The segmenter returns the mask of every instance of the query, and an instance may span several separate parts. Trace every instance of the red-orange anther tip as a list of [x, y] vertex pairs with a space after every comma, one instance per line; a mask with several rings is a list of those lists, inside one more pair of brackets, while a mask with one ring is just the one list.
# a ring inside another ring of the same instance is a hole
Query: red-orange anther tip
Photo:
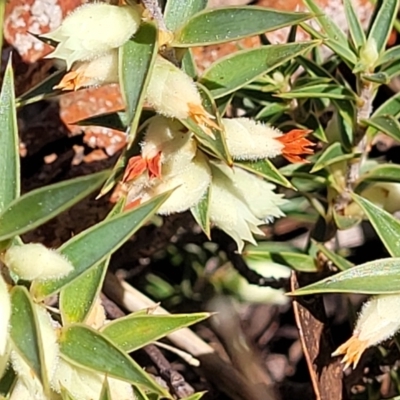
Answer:
[[302, 162], [304, 163], [309, 162], [300, 156], [306, 154], [312, 154], [314, 153], [313, 149], [307, 147], [314, 146], [316, 144], [305, 138], [313, 130], [294, 129], [289, 132], [277, 138], [275, 138], [285, 146], [282, 150], [282, 154], [289, 162], [293, 163]]
[[145, 172], [147, 168], [147, 164], [145, 160], [139, 155], [130, 158], [123, 177], [121, 182], [128, 182], [138, 177], [143, 173]]

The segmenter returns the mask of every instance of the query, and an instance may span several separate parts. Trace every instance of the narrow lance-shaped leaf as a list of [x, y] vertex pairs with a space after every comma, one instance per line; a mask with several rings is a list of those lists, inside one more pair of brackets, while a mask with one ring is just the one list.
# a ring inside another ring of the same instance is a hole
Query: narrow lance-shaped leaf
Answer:
[[355, 46], [356, 50], [358, 50], [365, 44], [366, 40], [365, 34], [358, 15], [353, 4], [352, 0], [344, 0], [343, 2], [344, 6], [344, 10], [349, 27], [349, 31], [352, 39]]
[[289, 293], [291, 295], [308, 295], [318, 293], [352, 293], [375, 294], [396, 293], [400, 293], [400, 258], [387, 258], [370, 262], [357, 266], [315, 283], [301, 288]]
[[304, 42], [265, 46], [259, 48], [239, 51], [233, 54], [223, 58], [212, 64], [202, 75], [200, 82], [210, 90], [214, 98], [222, 97], [239, 89], [264, 74], [265, 74], [297, 56], [305, 54], [321, 42], [319, 41]]
[[130, 147], [135, 137], [137, 128], [141, 113], [142, 106], [145, 99], [145, 91], [152, 72], [152, 68], [157, 52], [157, 27], [152, 23], [143, 23], [135, 36], [120, 48], [119, 67], [120, 83], [123, 95], [126, 105], [126, 113], [129, 126], [129, 137], [128, 142]]
[[18, 143], [19, 143], [17, 122], [15, 102], [14, 81], [12, 66], [10, 57], [4, 76], [0, 97], [0, 178], [0, 206], [0, 213], [14, 200], [20, 195], [20, 173]]
[[292, 185], [267, 158], [263, 160], [255, 161], [235, 161], [234, 164], [257, 175], [270, 181], [291, 189], [295, 189]]
[[376, 46], [378, 55], [385, 49], [385, 47], [388, 39], [391, 33], [393, 26], [395, 20], [397, 15], [397, 11], [399, 7], [399, 0], [383, 0], [376, 15], [372, 25], [368, 34], [368, 39], [374, 39]]
[[197, 323], [209, 317], [209, 313], [197, 313], [199, 314], [165, 315], [138, 315], [134, 314], [116, 320], [108, 324], [102, 329], [102, 333], [117, 346], [126, 352], [131, 352], [159, 339], [177, 330]]
[[243, 7], [228, 7], [208, 9], [198, 13], [191, 18], [176, 32], [172, 46], [177, 47], [185, 47], [200, 46], [210, 44], [222, 43], [275, 30], [288, 26], [295, 25], [310, 18], [312, 14], [297, 12], [287, 12], [264, 8], [265, 7], [245, 6]]
[[78, 202], [92, 192], [102, 184], [106, 178], [108, 171], [98, 173], [61, 182], [34, 190], [22, 196], [11, 203], [0, 215], [0, 241], [2, 241], [27, 232], [39, 226]]
[[42, 383], [45, 390], [48, 389], [48, 384], [44, 358], [44, 352], [41, 335], [39, 330], [38, 323], [31, 298], [26, 288], [22, 286], [15, 286], [11, 292], [12, 311], [10, 325], [11, 325], [10, 336], [16, 351], [30, 367], [33, 373]]
[[71, 283], [79, 276], [87, 271], [96, 264], [113, 253], [156, 213], [158, 209], [171, 193], [167, 192], [158, 196], [136, 208], [108, 220], [103, 221], [77, 235], [61, 246], [59, 250], [71, 263], [74, 267], [73, 271], [66, 277], [55, 280], [49, 280], [45, 282], [34, 282], [31, 289], [36, 299], [41, 300], [54, 293]]
[[168, 29], [174, 32], [179, 28], [193, 15], [199, 12], [204, 9], [207, 5], [207, 0], [186, 0], [184, 6], [183, 5], [181, 0], [168, 0], [164, 12], [164, 17], [166, 25]]
[[372, 116], [370, 119], [361, 121], [370, 127], [374, 128], [378, 131], [380, 131], [386, 134], [396, 140], [400, 140], [400, 124], [396, 117], [389, 114], [385, 115]]
[[60, 338], [60, 350], [64, 358], [71, 362], [88, 369], [104, 373], [111, 377], [117, 378], [145, 388], [167, 398], [171, 398], [165, 389], [160, 386], [138, 365], [127, 355], [115, 346], [101, 334], [83, 325], [74, 325], [63, 329]]
[[[80, 322], [83, 322], [90, 312], [101, 289], [105, 274], [110, 260], [110, 256], [74, 280], [72, 284], [65, 287], [61, 290], [59, 302], [61, 315], [62, 315], [63, 325]], [[121, 213], [126, 202], [122, 198], [114, 207], [107, 217], [107, 219], [111, 218]]]
[[394, 257], [400, 257], [400, 222], [387, 212], [376, 206], [371, 202], [353, 193], [353, 198], [357, 204], [361, 207], [364, 212], [373, 226], [376, 232], [384, 244], [388, 252]]
[[354, 158], [357, 155], [350, 153], [346, 153], [342, 148], [341, 143], [335, 142], [325, 149], [318, 159], [311, 171], [311, 173], [316, 172], [328, 166], [338, 162]]
[[400, 182], [400, 166], [395, 164], [382, 164], [372, 169], [365, 174], [360, 177], [359, 182], [367, 181], [388, 182]]
[[59, 95], [61, 91], [59, 90], [56, 91], [52, 88], [57, 85], [65, 74], [65, 70], [61, 69], [43, 80], [38, 84], [16, 99], [16, 106], [21, 107]]
[[307, 32], [311, 34], [313, 38], [325, 38], [330, 39], [323, 43], [329, 47], [345, 61], [350, 62], [353, 66], [357, 61], [357, 57], [350, 47], [348, 40], [342, 29], [339, 28], [332, 19], [327, 16], [320, 8], [314, 0], [304, 0], [304, 2], [309, 9], [316, 15], [315, 20], [317, 21], [325, 35], [325, 36], [317, 32], [306, 23], [301, 23], [301, 27]]

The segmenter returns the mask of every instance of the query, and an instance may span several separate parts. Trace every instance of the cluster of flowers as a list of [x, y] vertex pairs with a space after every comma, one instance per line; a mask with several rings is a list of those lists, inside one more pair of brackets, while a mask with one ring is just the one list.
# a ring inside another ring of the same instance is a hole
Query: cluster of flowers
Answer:
[[[164, 203], [159, 212], [165, 214], [184, 211], [198, 204], [209, 190], [209, 215], [212, 222], [233, 237], [237, 243], [240, 252], [243, 248], [245, 240], [254, 243], [253, 233], [261, 234], [260, 225], [283, 215], [279, 207], [286, 201], [272, 190], [276, 188], [271, 184], [237, 166], [229, 167], [218, 160], [211, 160], [199, 149], [192, 133], [187, 131], [178, 119], [192, 118], [206, 133], [212, 135], [212, 129], [221, 130], [225, 136], [228, 149], [234, 160], [259, 160], [282, 155], [291, 162], [301, 162], [301, 154], [311, 154], [310, 143], [305, 137], [309, 132], [302, 130], [294, 130], [286, 134], [267, 126], [245, 118], [224, 119], [220, 128], [203, 107], [200, 95], [192, 79], [170, 62], [162, 57], [157, 56], [146, 93], [147, 101], [159, 115], [150, 121], [143, 141], [141, 154], [130, 159], [123, 181], [129, 183], [128, 198], [131, 207], [164, 191], [175, 189], [169, 199]], [[103, 3], [92, 3], [81, 7], [67, 17], [58, 29], [43, 36], [58, 43], [56, 50], [48, 56], [65, 60], [69, 71], [56, 88], [64, 90], [76, 90], [80, 88], [118, 82], [118, 49], [131, 38], [139, 28], [144, 10], [138, 6], [114, 6]], [[334, 355], [345, 354], [343, 361], [346, 365], [357, 364], [362, 353], [367, 347], [377, 344], [393, 335], [399, 328], [398, 306], [400, 297], [396, 295], [376, 296], [365, 304], [359, 318], [352, 338], [337, 350]], [[61, 361], [55, 372], [51, 367], [48, 373], [60, 377], [56, 381], [68, 388], [70, 376], [80, 374], [85, 377], [85, 384], [96, 379], [98, 386], [104, 377], [93, 374], [89, 379], [88, 372], [74, 370], [65, 361]], [[56, 349], [56, 342], [50, 318], [38, 305], [38, 319], [44, 336], [49, 336], [47, 342]], [[0, 332], [0, 356], [7, 353], [7, 330]], [[9, 304], [8, 291], [5, 282], [0, 278], [0, 297], [4, 298], [2, 304]], [[24, 371], [23, 361], [14, 356], [13, 363], [17, 371]], [[35, 392], [30, 379], [21, 383], [25, 391]], [[13, 268], [13, 250], [9, 249], [6, 264]], [[10, 307], [3, 307], [2, 318], [7, 319], [10, 313]]]
[[[58, 334], [60, 326], [51, 316], [44, 306], [37, 304], [33, 305], [39, 332], [38, 339], [44, 352], [44, 361], [46, 374], [52, 388], [46, 390], [25, 360], [19, 353], [9, 338], [9, 326], [11, 314], [11, 301], [8, 286], [4, 278], [0, 274], [0, 302], [1, 306], [0, 319], [0, 376], [2, 376], [10, 361], [18, 378], [13, 388], [10, 400], [34, 400], [61, 399], [60, 392], [65, 389], [75, 398], [86, 400], [100, 398], [102, 387], [106, 378], [105, 374], [95, 372], [83, 369], [71, 363], [60, 355]], [[73, 266], [58, 252], [47, 248], [40, 244], [28, 244], [9, 248], [2, 258], [4, 275], [8, 275], [7, 269], [13, 274], [26, 281], [43, 281], [64, 277], [73, 270]], [[114, 398], [119, 399], [135, 400], [135, 397], [130, 384], [113, 378], [107, 378]], [[87, 324], [96, 329], [100, 328], [106, 323], [104, 310], [98, 301], [88, 315]]]
[[[212, 129], [222, 130], [226, 138], [228, 149], [235, 160], [258, 160], [282, 155], [292, 162], [301, 161], [300, 155], [313, 153], [308, 147], [312, 143], [305, 138], [309, 131], [295, 130], [285, 135], [279, 131], [248, 119], [224, 119], [220, 128], [203, 107], [201, 97], [193, 80], [169, 61], [158, 55], [149, 80], [146, 95], [147, 102], [161, 115], [154, 118], [149, 124], [142, 147], [142, 154], [133, 158], [129, 161], [123, 181], [129, 183], [128, 201], [131, 207], [164, 191], [177, 188], [160, 210], [160, 215], [185, 211], [199, 203], [209, 188], [210, 192], [209, 214], [212, 222], [233, 237], [242, 251], [245, 240], [254, 243], [253, 233], [262, 234], [259, 226], [284, 214], [278, 207], [286, 201], [273, 192], [275, 186], [238, 167], [231, 168], [217, 161], [211, 161], [199, 150], [194, 136], [183, 127], [178, 120], [192, 118], [207, 134], [212, 135]], [[67, 17], [58, 29], [44, 36], [59, 43], [55, 51], [48, 56], [64, 59], [70, 72], [65, 75], [57, 88], [72, 90], [85, 86], [98, 85], [118, 81], [118, 50], [138, 29], [141, 17], [141, 8], [96, 3], [83, 6]], [[106, 26], [116, 28], [111, 30]]]

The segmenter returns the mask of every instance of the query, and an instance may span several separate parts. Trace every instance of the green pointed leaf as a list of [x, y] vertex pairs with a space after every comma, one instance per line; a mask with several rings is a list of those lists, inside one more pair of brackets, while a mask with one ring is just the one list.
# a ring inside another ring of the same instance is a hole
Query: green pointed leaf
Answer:
[[311, 34], [312, 37], [316, 39], [329, 39], [323, 42], [324, 44], [329, 47], [338, 55], [343, 59], [354, 65], [357, 61], [357, 58], [350, 46], [346, 36], [342, 29], [337, 26], [332, 19], [327, 16], [314, 0], [304, 0], [304, 4], [309, 8], [311, 12], [315, 14], [315, 20], [321, 26], [321, 31], [325, 33], [325, 36], [319, 33], [305, 23], [300, 24], [305, 31]]
[[0, 213], [14, 200], [19, 196], [20, 191], [19, 141], [15, 103], [14, 82], [13, 72], [10, 58], [4, 75], [0, 98], [0, 178], [0, 206]]
[[61, 385], [60, 384], [61, 388], [60, 393], [62, 399], [65, 400], [76, 400], [76, 399], [66, 388]]
[[82, 274], [86, 272], [96, 264], [113, 253], [156, 213], [158, 209], [171, 193], [167, 192], [156, 197], [134, 209], [107, 220], [101, 222], [75, 236], [59, 248], [60, 253], [64, 255], [71, 263], [75, 269], [66, 277], [55, 280], [48, 280], [44, 282], [34, 282], [31, 287], [31, 293], [33, 293], [36, 299], [41, 300], [50, 295], [58, 291], [65, 286], [71, 283]]
[[385, 75], [389, 78], [387, 79], [391, 79], [399, 75], [400, 73], [400, 60], [396, 60], [392, 62], [386, 64], [381, 67], [381, 72], [386, 74]]
[[146, 89], [152, 70], [152, 66], [158, 51], [157, 40], [157, 29], [154, 23], [142, 23], [138, 31], [133, 38], [124, 44], [120, 49], [119, 65], [120, 69], [120, 81], [121, 89], [126, 105], [126, 116], [129, 127], [129, 146], [134, 141], [142, 107], [145, 99]]
[[[108, 266], [110, 260], [110, 256], [105, 259], [74, 280], [72, 284], [65, 287], [61, 290], [59, 301], [63, 325], [81, 322], [83, 322], [93, 308], [94, 302], [98, 296], [101, 289]], [[120, 200], [106, 218], [109, 219], [121, 213], [125, 204], [125, 200]]]
[[367, 120], [363, 120], [362, 122], [369, 126], [374, 128], [379, 131], [386, 134], [396, 140], [400, 142], [400, 124], [396, 117], [392, 115], [387, 114], [383, 115], [374, 116]]
[[239, 89], [252, 81], [294, 58], [307, 52], [320, 43], [320, 41], [310, 41], [287, 44], [263, 46], [259, 48], [239, 51], [233, 54], [223, 58], [212, 64], [202, 75], [200, 82], [207, 87], [215, 98], [222, 97]]
[[75, 122], [74, 124], [81, 126], [99, 126], [113, 129], [124, 132], [127, 127], [127, 123], [126, 116], [125, 112], [113, 112], [111, 113], [103, 114]]
[[379, 72], [372, 74], [368, 73], [364, 74], [361, 74], [361, 78], [364, 82], [368, 82], [377, 83], [381, 85], [386, 85], [390, 83], [390, 76], [385, 72]]
[[378, 54], [382, 53], [386, 46], [387, 41], [391, 33], [393, 26], [395, 20], [397, 15], [397, 11], [399, 7], [399, 0], [383, 0], [376, 15], [376, 16], [368, 33], [368, 39], [374, 39], [377, 49]]
[[394, 257], [400, 257], [400, 222], [387, 212], [376, 206], [371, 202], [355, 194], [352, 195], [354, 200], [361, 208], [368, 218], [373, 227], [385, 246], [388, 252]]
[[343, 1], [346, 18], [349, 26], [349, 31], [356, 50], [358, 50], [365, 44], [366, 40], [365, 34], [359, 18], [353, 4], [352, 0], [345, 0]]
[[112, 400], [110, 389], [108, 382], [108, 381], [107, 377], [105, 377], [102, 388], [99, 400]]
[[263, 160], [255, 161], [235, 161], [234, 165], [235, 165], [255, 174], [265, 179], [283, 186], [287, 188], [294, 189], [292, 185], [267, 158]]
[[323, 254], [338, 268], [343, 271], [351, 268], [355, 266], [354, 265], [343, 257], [333, 252], [326, 247], [321, 243], [318, 243], [314, 242], [314, 244], [319, 251]]
[[365, 174], [361, 176], [359, 180], [360, 182], [367, 181], [390, 182], [400, 182], [400, 166], [395, 164], [382, 164], [372, 169]]
[[210, 225], [209, 208], [210, 194], [211, 190], [211, 186], [207, 187], [207, 191], [201, 200], [193, 207], [190, 210], [193, 216], [209, 240], [210, 238]]
[[391, 63], [395, 61], [399, 61], [400, 59], [400, 44], [396, 46], [392, 47], [386, 51], [385, 52], [380, 58], [377, 64], [377, 66], [379, 66], [387, 63]]
[[291, 295], [299, 296], [300, 295], [307, 295], [319, 293], [352, 293], [373, 294], [396, 293], [400, 292], [400, 258], [387, 258], [366, 263], [352, 268], [320, 281], [289, 293]]
[[11, 292], [11, 296], [12, 312], [10, 322], [10, 336], [13, 343], [13, 347], [29, 366], [34, 374], [42, 383], [45, 391], [48, 391], [49, 387], [44, 359], [44, 352], [42, 340], [33, 304], [30, 296], [26, 288], [21, 286], [15, 286]]
[[25, 233], [39, 226], [78, 202], [92, 192], [102, 184], [106, 178], [108, 171], [98, 173], [61, 182], [34, 190], [22, 196], [11, 203], [0, 215], [0, 241], [8, 239], [20, 234]]
[[319, 99], [322, 98], [344, 100], [355, 100], [355, 95], [352, 91], [347, 88], [343, 86], [331, 84], [320, 84], [316, 85], [306, 86], [292, 89], [288, 92], [276, 94], [277, 97], [287, 99], [300, 98], [315, 98]]
[[164, 12], [164, 17], [167, 28], [171, 31], [174, 32], [184, 24], [195, 14], [203, 10], [207, 5], [207, 0], [186, 0], [184, 6], [183, 5], [181, 0], [168, 0]]
[[103, 327], [102, 334], [106, 337], [122, 350], [129, 353], [168, 335], [173, 332], [179, 329], [190, 326], [203, 320], [211, 316], [207, 313], [196, 313], [198, 314], [154, 315], [139, 315], [133, 314], [113, 321]]
[[335, 142], [326, 148], [324, 152], [320, 155], [314, 166], [310, 172], [313, 173], [318, 171], [328, 166], [333, 164], [344, 160], [348, 160], [356, 157], [356, 154], [346, 153], [339, 142]]
[[18, 108], [60, 95], [61, 89], [56, 91], [52, 88], [59, 83], [66, 72], [65, 69], [61, 69], [53, 74], [46, 78], [37, 85], [30, 89], [25, 93], [16, 99], [16, 107]]
[[304, 272], [317, 272], [317, 267], [313, 258], [307, 254], [301, 252], [292, 246], [279, 243], [269, 242], [261, 243], [258, 246], [248, 245], [243, 253], [244, 257], [257, 260], [270, 261], [287, 266], [297, 271]]
[[100, 291], [110, 259], [108, 256], [107, 258], [88, 270], [81, 275], [70, 285], [63, 288], [60, 295], [60, 310], [64, 327], [68, 324], [83, 322], [89, 314]]
[[172, 44], [173, 47], [187, 47], [200, 46], [227, 42], [275, 30], [287, 26], [295, 25], [308, 19], [312, 16], [308, 13], [279, 11], [262, 7], [248, 6], [242, 7], [229, 7], [208, 9], [198, 13], [188, 20], [175, 34], [174, 40]]
[[112, 377], [126, 381], [135, 385], [138, 385], [167, 398], [171, 398], [166, 390], [162, 388], [129, 357], [101, 334], [83, 325], [73, 325], [62, 329], [59, 341], [60, 345], [60, 350], [64, 358], [71, 362], [87, 369], [104, 373]]
[[377, 108], [372, 115], [372, 119], [378, 116], [381, 116], [390, 115], [394, 117], [399, 117], [400, 115], [400, 92], [398, 92]]

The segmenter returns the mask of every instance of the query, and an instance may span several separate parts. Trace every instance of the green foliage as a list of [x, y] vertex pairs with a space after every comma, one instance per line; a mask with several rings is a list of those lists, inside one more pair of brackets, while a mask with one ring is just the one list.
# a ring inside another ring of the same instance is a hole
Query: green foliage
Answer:
[[[218, 218], [211, 212], [219, 207], [234, 208], [223, 198], [216, 202], [215, 170], [226, 167], [235, 172], [232, 193], [239, 190], [239, 175], [245, 171], [249, 180], [255, 177], [271, 182], [271, 194], [276, 184], [288, 202], [275, 207], [285, 212], [289, 220], [306, 222], [311, 228], [310, 238], [302, 249], [275, 240], [264, 241], [257, 237], [258, 246], [248, 245], [243, 253], [248, 261], [280, 264], [299, 273], [316, 274], [321, 270], [321, 257], [332, 266], [328, 277], [289, 293], [291, 296], [340, 293], [384, 294], [400, 293], [400, 222], [392, 215], [400, 201], [400, 166], [372, 158], [369, 151], [378, 132], [400, 141], [400, 93], [388, 98], [373, 108], [379, 89], [385, 87], [400, 71], [400, 45], [387, 49], [388, 38], [395, 23], [399, 0], [382, 0], [374, 15], [369, 28], [365, 31], [351, 0], [343, 0], [349, 30], [347, 35], [313, 0], [304, 0], [310, 12], [284, 12], [254, 6], [207, 9], [205, 0], [167, 0], [163, 16], [153, 15], [154, 22], [141, 21], [138, 31], [118, 49], [118, 78], [126, 108], [112, 114], [97, 115], [77, 123], [109, 127], [126, 133], [126, 145], [112, 169], [57, 183], [20, 195], [17, 108], [59, 95], [60, 91], [52, 90], [66, 71], [60, 70], [18, 98], [15, 98], [12, 64], [7, 65], [0, 95], [0, 247], [4, 253], [13, 246], [25, 247], [19, 236], [33, 230], [97, 190], [103, 196], [122, 182], [128, 193], [136, 165], [129, 165], [136, 156], [147, 165], [156, 158], [154, 154], [145, 154], [143, 138], [160, 113], [179, 125], [178, 133], [194, 136], [195, 151], [191, 160], [200, 154], [211, 181], [198, 201], [176, 212], [189, 210], [210, 242], [213, 223], [218, 226]], [[131, 385], [137, 399], [174, 398], [127, 354], [183, 328], [204, 320], [209, 314], [152, 315], [139, 311], [107, 323], [95, 320], [100, 311], [99, 298], [112, 255], [146, 224], [156, 222], [155, 213], [169, 214], [175, 212], [162, 209], [172, 197], [175, 205], [181, 199], [173, 196], [190, 180], [190, 177], [162, 190], [146, 181], [137, 199], [141, 205], [125, 210], [132, 198], [124, 193], [107, 218], [68, 240], [56, 250], [71, 263], [71, 270], [63, 275], [25, 281], [5, 265], [1, 267], [9, 288], [3, 297], [11, 303], [10, 327], [4, 354], [0, 354], [0, 366], [7, 363], [12, 349], [28, 367], [33, 379], [47, 397], [55, 384], [48, 368], [46, 341], [49, 340], [49, 329], [56, 338], [57, 355], [70, 370], [85, 371], [94, 380], [101, 381], [99, 400], [114, 398], [109, 378], [116, 378]], [[236, 157], [231, 150], [223, 118], [242, 115], [286, 132], [290, 130], [312, 131], [310, 135], [317, 146], [311, 152], [298, 144], [285, 144], [283, 132], [271, 130], [281, 140], [278, 153], [257, 158]], [[348, 250], [330, 247], [337, 233], [368, 220], [391, 257], [375, 260], [356, 266], [346, 258]], [[257, 48], [241, 49], [214, 62], [199, 74], [190, 48], [218, 44], [263, 34], [283, 27], [292, 27], [287, 43], [270, 45], [262, 35], [264, 43]], [[174, 254], [174, 248], [162, 249], [170, 254], [172, 262], [190, 264], [190, 274], [207, 280], [204, 266], [211, 257], [224, 259], [212, 243], [181, 249]], [[167, 89], [151, 105], [146, 102], [151, 79], [161, 78], [153, 75], [159, 54], [172, 62], [170, 69], [179, 68], [186, 73], [175, 86], [167, 87], [166, 78], [154, 86]], [[185, 297], [196, 297], [187, 277], [178, 289], [155, 275], [152, 280], [147, 276], [149, 289], [162, 297], [162, 291], [173, 305]], [[24, 377], [24, 369], [13, 360], [0, 381], [0, 389], [5, 396]], [[200, 119], [194, 111], [172, 113], [180, 100], [190, 111], [191, 103], [184, 104], [191, 89], [197, 94], [201, 108]], [[254, 226], [240, 215], [244, 209], [237, 205], [239, 217], [249, 226], [249, 235], [232, 230], [227, 234], [234, 238], [240, 249], [240, 239], [251, 240]], [[54, 295], [59, 300], [55, 307], [45, 311], [57, 329], [50, 328], [42, 321], [46, 302]], [[310, 35], [310, 40], [299, 42], [293, 38], [299, 26]], [[63, 399], [74, 399], [71, 387], [61, 387], [58, 391]], [[294, 147], [303, 151], [293, 155], [305, 158], [307, 163], [297, 163], [288, 149]], [[204, 393], [196, 393], [185, 400], [199, 400]], [[284, 166], [280, 154], [291, 162]], [[330, 55], [321, 57], [321, 49]], [[190, 84], [184, 88], [184, 76]]]

